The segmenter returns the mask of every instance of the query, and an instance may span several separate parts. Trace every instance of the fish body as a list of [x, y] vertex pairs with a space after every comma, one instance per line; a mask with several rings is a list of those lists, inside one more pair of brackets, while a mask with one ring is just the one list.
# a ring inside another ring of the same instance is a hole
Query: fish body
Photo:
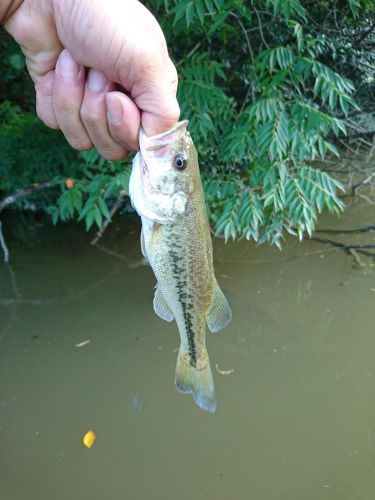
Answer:
[[129, 188], [132, 203], [142, 220], [141, 249], [153, 269], [157, 282], [153, 303], [155, 312], [166, 321], [176, 320], [181, 341], [177, 362], [175, 380], [177, 389], [181, 392], [191, 393], [198, 406], [213, 413], [217, 407], [211, 370], [205, 342], [206, 322], [211, 332], [218, 332], [231, 321], [231, 309], [216, 280], [214, 273], [212, 244], [200, 175], [196, 150], [187, 129], [187, 121], [181, 121], [170, 131], [148, 138], [141, 130], [140, 135], [140, 151], [134, 159]]

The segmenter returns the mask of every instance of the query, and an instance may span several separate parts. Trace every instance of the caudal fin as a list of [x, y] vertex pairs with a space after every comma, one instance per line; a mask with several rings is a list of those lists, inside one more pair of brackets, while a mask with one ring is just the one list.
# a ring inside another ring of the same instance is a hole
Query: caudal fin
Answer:
[[178, 356], [176, 368], [175, 379], [176, 386], [178, 391], [184, 393], [191, 393], [197, 405], [201, 408], [212, 413], [216, 411], [216, 402], [214, 386], [209, 360], [207, 355], [207, 362], [204, 368], [198, 368], [191, 365], [189, 355], [183, 353], [180, 349]]

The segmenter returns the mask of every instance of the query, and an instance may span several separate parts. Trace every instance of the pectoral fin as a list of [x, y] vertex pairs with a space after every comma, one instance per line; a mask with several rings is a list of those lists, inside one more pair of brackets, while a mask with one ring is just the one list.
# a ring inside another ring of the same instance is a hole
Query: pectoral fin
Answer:
[[174, 321], [174, 316], [172, 311], [169, 306], [161, 290], [159, 285], [157, 285], [155, 291], [153, 302], [154, 310], [157, 315], [162, 319], [168, 322]]
[[146, 251], [144, 236], [144, 233], [143, 228], [141, 229], [140, 240], [141, 252], [144, 258], [145, 263], [148, 265], [150, 265], [148, 259]]
[[213, 292], [213, 297], [210, 309], [206, 317], [208, 329], [213, 333], [221, 331], [224, 327], [228, 325], [232, 318], [232, 313], [231, 308], [220, 287], [217, 281], [214, 277]]

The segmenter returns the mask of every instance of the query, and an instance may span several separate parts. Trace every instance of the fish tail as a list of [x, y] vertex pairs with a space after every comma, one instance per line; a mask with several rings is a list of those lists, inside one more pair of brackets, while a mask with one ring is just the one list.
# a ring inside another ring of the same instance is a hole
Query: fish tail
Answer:
[[175, 379], [176, 386], [178, 391], [184, 393], [191, 393], [197, 405], [201, 408], [212, 413], [214, 413], [216, 409], [216, 400], [212, 374], [206, 348], [203, 354], [204, 360], [203, 367], [198, 366], [201, 363], [193, 363], [188, 353], [183, 352], [181, 348], [180, 349], [177, 360]]

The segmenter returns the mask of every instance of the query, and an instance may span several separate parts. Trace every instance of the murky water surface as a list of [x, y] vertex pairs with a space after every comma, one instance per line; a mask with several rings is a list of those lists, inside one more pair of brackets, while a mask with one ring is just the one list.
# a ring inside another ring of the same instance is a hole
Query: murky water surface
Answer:
[[[173, 378], [179, 340], [176, 325], [161, 321], [152, 310], [154, 279], [150, 268], [136, 265], [140, 258], [138, 222], [135, 217], [109, 229], [101, 244], [123, 258], [89, 246], [80, 228], [68, 227], [39, 235], [39, 241], [31, 250], [12, 245], [12, 268], [0, 266], [0, 500], [159, 500], [179, 499], [250, 500], [370, 500], [375, 496], [375, 271], [370, 259], [361, 256], [361, 262], [332, 246], [311, 241], [302, 244], [290, 239], [283, 252], [243, 242], [228, 244], [215, 240], [215, 265], [217, 276], [233, 307], [233, 322], [220, 334], [207, 336], [218, 401], [217, 413], [211, 416], [195, 406], [192, 397], [176, 393]], [[323, 217], [320, 227], [354, 227], [375, 223], [375, 207], [354, 204], [341, 219]], [[96, 430], [97, 440], [91, 449], [84, 448], [81, 438], [90, 429]], [[374, 232], [365, 237], [374, 244]]]

